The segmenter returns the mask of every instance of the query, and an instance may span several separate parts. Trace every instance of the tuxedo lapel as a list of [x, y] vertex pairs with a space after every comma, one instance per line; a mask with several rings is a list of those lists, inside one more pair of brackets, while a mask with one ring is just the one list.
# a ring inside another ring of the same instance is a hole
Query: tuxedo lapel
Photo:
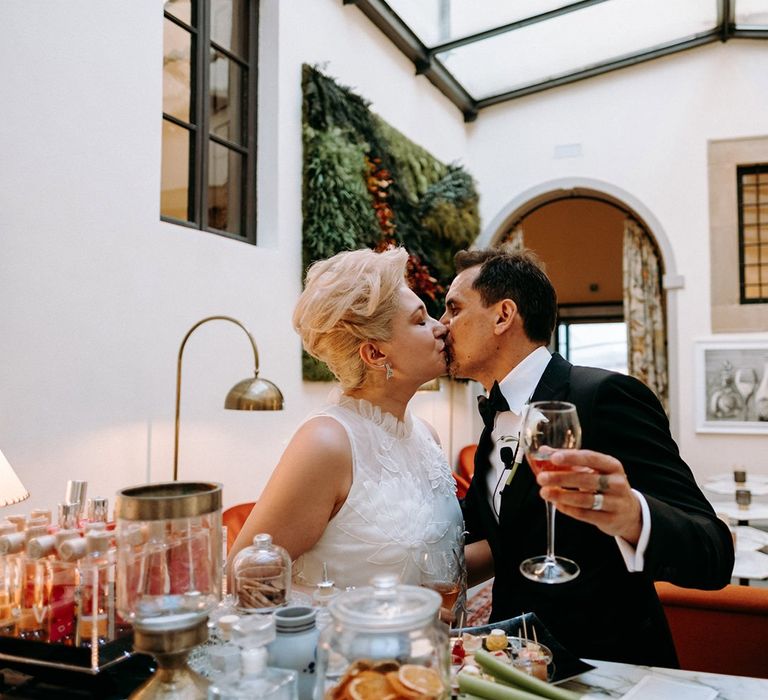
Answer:
[[554, 400], [562, 400], [567, 396], [570, 383], [570, 374], [572, 365], [557, 353], [554, 353], [531, 397], [531, 401]]
[[[545, 400], [560, 400], [566, 397], [569, 389], [571, 364], [555, 353], [552, 357], [532, 395], [531, 402]], [[531, 469], [525, 458], [518, 468], [515, 476], [511, 483], [503, 490], [500, 513], [500, 525], [505, 518], [505, 514], [509, 517], [519, 510], [524, 501], [537, 491], [538, 487]]]

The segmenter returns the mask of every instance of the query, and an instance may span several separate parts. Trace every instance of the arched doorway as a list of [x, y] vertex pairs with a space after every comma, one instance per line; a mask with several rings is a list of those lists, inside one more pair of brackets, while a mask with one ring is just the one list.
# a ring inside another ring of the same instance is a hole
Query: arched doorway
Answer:
[[553, 342], [556, 349], [576, 364], [599, 366], [635, 374], [655, 389], [666, 405], [669, 393], [668, 369], [666, 289], [681, 285], [682, 280], [669, 273], [668, 256], [641, 213], [602, 183], [600, 189], [580, 184], [568, 188], [543, 186], [510, 203], [484, 234], [481, 244], [492, 245], [507, 241], [518, 242], [535, 251], [546, 264], [547, 271], [557, 290], [560, 309], [558, 331]]

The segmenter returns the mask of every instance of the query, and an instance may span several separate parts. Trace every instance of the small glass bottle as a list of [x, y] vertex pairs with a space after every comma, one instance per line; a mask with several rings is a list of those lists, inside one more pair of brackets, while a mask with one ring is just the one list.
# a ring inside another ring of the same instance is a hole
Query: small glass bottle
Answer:
[[235, 557], [232, 563], [235, 603], [238, 612], [243, 613], [269, 612], [275, 608], [285, 605], [290, 597], [291, 583], [291, 560], [286, 550], [278, 545], [273, 544], [271, 534], [261, 533], [254, 536], [253, 545], [242, 549]]
[[18, 514], [16, 515], [12, 515], [6, 516], [6, 520], [14, 524], [16, 527], [17, 532], [23, 532], [26, 527], [27, 516], [22, 514]]
[[78, 623], [80, 643], [85, 646], [102, 645], [114, 637], [115, 590], [114, 561], [110, 554], [112, 534], [108, 532], [96, 531], [87, 533], [85, 538], [86, 546], [86, 555], [78, 560], [82, 596]]
[[78, 588], [76, 562], [65, 562], [58, 555], [61, 544], [67, 540], [80, 538], [78, 531], [74, 529], [60, 529], [53, 536], [55, 542], [54, 547], [56, 554], [50, 562], [50, 606], [49, 641], [62, 644], [70, 645], [74, 644], [75, 634], [76, 608], [75, 601]]
[[[12, 612], [13, 576], [14, 566], [13, 557], [4, 556], [0, 556], [0, 636], [12, 635], [15, 627], [15, 622]], [[12, 523], [6, 521], [0, 523], [0, 537], [10, 534], [16, 533], [16, 526]]]
[[233, 636], [235, 627], [242, 619], [236, 615], [228, 614], [220, 616], [216, 622], [214, 630], [210, 635], [208, 645], [206, 645], [207, 655], [208, 676], [212, 683], [219, 685], [232, 683], [238, 679], [240, 674], [240, 657], [241, 649], [235, 642]]
[[28, 548], [32, 541], [47, 534], [47, 526], [42, 518], [34, 519], [30, 518], [27, 522], [28, 526], [24, 533], [25, 540], [23, 551], [19, 553], [18, 561], [20, 565], [19, 582], [21, 589], [19, 598], [21, 611], [17, 624], [17, 637], [38, 641], [48, 641], [47, 637], [49, 608], [48, 603], [49, 593], [46, 578], [46, 570], [44, 564], [36, 559], [29, 556]]
[[231, 682], [215, 682], [209, 689], [208, 700], [241, 700], [256, 698], [267, 700], [298, 700], [296, 675], [293, 671], [267, 667], [268, 654], [265, 645], [275, 639], [275, 626], [273, 617], [264, 615], [246, 618], [240, 621], [234, 630], [235, 639], [242, 648], [240, 656], [240, 677]]
[[323, 579], [317, 583], [312, 597], [314, 605], [317, 609], [316, 623], [319, 630], [322, 630], [332, 619], [330, 612], [328, 610], [328, 605], [341, 593], [340, 589], [336, 588], [333, 581], [328, 578], [327, 564], [323, 562]]
[[45, 524], [50, 525], [52, 521], [52, 512], [50, 509], [46, 509], [38, 508], [30, 511], [30, 518], [33, 519], [42, 518], [45, 520]]
[[80, 522], [86, 503], [87, 485], [87, 481], [83, 480], [68, 480], [65, 493], [65, 504], [77, 504], [77, 525], [79, 526]]
[[105, 497], [94, 497], [88, 500], [87, 516], [88, 522], [108, 522], [108, 499]]
[[57, 507], [57, 516], [58, 528], [64, 530], [72, 530], [78, 528], [78, 516], [79, 504], [75, 503], [59, 503]]

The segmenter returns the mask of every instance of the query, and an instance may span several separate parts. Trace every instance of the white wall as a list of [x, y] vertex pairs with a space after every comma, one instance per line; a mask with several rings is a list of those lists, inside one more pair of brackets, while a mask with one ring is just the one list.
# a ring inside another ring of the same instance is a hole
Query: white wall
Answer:
[[[225, 483], [225, 504], [256, 499], [294, 428], [327, 394], [329, 386], [302, 383], [299, 341], [290, 326], [290, 312], [300, 288], [301, 230], [301, 63], [323, 63], [326, 71], [373, 102], [373, 108], [396, 127], [446, 161], [464, 159], [466, 137], [460, 114], [411, 67], [358, 10], [334, 0], [262, 0], [260, 76], [259, 247], [159, 221], [162, 72], [162, 4], [155, 1], [74, 0], [70, 2], [5, 0], [0, 5], [0, 93], [4, 95], [0, 139], [0, 447], [32, 494], [31, 500], [4, 510], [4, 514], [53, 505], [62, 498], [67, 478], [87, 478], [91, 495], [112, 495], [124, 485], [171, 478], [176, 355], [183, 336], [195, 322], [211, 314], [228, 314], [242, 321], [255, 336], [261, 356], [261, 375], [277, 383], [286, 397], [286, 411], [258, 413], [223, 411], [223, 399], [230, 386], [251, 373], [251, 350], [243, 333], [232, 324], [213, 322], [200, 327], [186, 345], [183, 370], [180, 473], [183, 479], [214, 479]], [[417, 411], [434, 420], [448, 441], [447, 406], [437, 395], [416, 398]], [[465, 439], [456, 437], [456, 449], [470, 440], [471, 424]]]
[[[709, 237], [707, 174], [707, 140], [765, 134], [768, 109], [768, 48], [763, 41], [734, 41], [711, 45], [482, 110], [477, 121], [469, 127], [468, 166], [479, 182], [483, 220], [490, 223], [520, 193], [541, 187], [548, 182], [566, 179], [604, 181], [609, 188], [626, 192], [652, 215], [669, 241], [684, 288], [669, 292], [670, 342], [674, 421], [680, 449], [700, 479], [740, 463], [756, 471], [768, 472], [766, 436], [701, 435], [694, 432], [694, 339], [710, 335], [710, 278]], [[553, 157], [556, 145], [581, 144], [582, 157], [562, 159]], [[767, 338], [765, 334], [747, 336]]]
[[[564, 176], [600, 179], [631, 193], [655, 215], [669, 237], [686, 287], [671, 296], [673, 365], [679, 389], [679, 437], [684, 453], [701, 474], [725, 468], [737, 460], [756, 467], [767, 443], [763, 437], [696, 436], [693, 424], [693, 338], [709, 334], [709, 260], [706, 169], [706, 140], [764, 133], [768, 91], [764, 42], [734, 42], [700, 49], [482, 111], [476, 123], [465, 127], [458, 111], [409, 64], [360, 11], [337, 0], [262, 0], [260, 74], [259, 247], [159, 221], [162, 34], [161, 4], [153, 0], [126, 3], [113, 0], [4, 0], [0, 5], [0, 94], [4, 95], [0, 139], [0, 446], [31, 492], [31, 501], [6, 509], [4, 514], [57, 503], [68, 478], [86, 478], [91, 494], [113, 496], [118, 487], [171, 477], [176, 354], [183, 335], [197, 320], [214, 313], [236, 316], [252, 331], [260, 348], [262, 375], [276, 382], [286, 396], [285, 412], [256, 414], [224, 411], [221, 407], [227, 388], [250, 372], [250, 347], [237, 327], [221, 322], [204, 325], [191, 338], [185, 350], [181, 438], [181, 477], [222, 480], [227, 504], [257, 498], [285, 443], [302, 418], [322, 401], [329, 387], [301, 382], [299, 344], [288, 319], [300, 286], [301, 199], [300, 84], [302, 62], [316, 63], [367, 98], [385, 119], [445, 161], [462, 160], [479, 181], [483, 218], [488, 223], [517, 193]], [[455, 452], [479, 433], [470, 388], [458, 387], [451, 432], [446, 390], [414, 399], [417, 412], [433, 422]], [[582, 159], [552, 160], [555, 144], [582, 142]]]

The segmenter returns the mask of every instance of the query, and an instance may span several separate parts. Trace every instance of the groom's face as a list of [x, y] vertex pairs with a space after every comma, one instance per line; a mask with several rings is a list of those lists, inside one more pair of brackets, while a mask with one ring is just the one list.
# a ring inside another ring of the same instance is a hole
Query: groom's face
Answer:
[[467, 269], [458, 274], [452, 283], [446, 296], [446, 310], [440, 320], [449, 329], [446, 344], [449, 374], [454, 377], [468, 378], [480, 380], [485, 374], [485, 369], [495, 350], [494, 326], [496, 318], [496, 312], [493, 305], [489, 307], [484, 306], [480, 294], [472, 285], [482, 268], [478, 265]]

